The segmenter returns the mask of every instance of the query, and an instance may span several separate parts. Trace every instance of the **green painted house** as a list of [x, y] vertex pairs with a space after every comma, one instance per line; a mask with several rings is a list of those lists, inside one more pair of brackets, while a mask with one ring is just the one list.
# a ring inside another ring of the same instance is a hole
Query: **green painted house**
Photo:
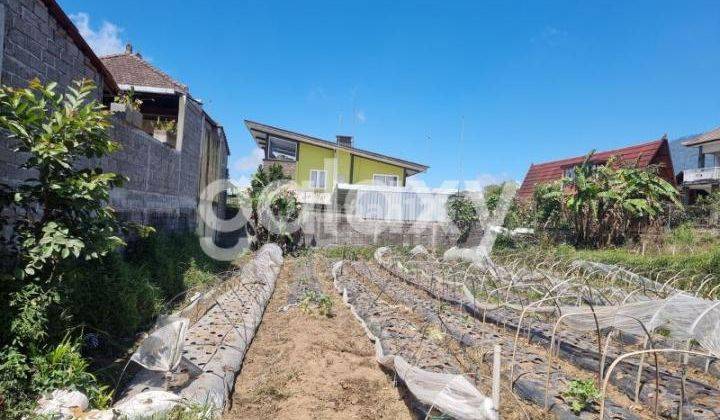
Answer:
[[340, 184], [356, 184], [401, 187], [405, 186], [407, 178], [427, 170], [428, 166], [360, 149], [353, 147], [351, 136], [338, 136], [335, 142], [329, 141], [264, 124], [246, 120], [245, 124], [259, 148], [264, 152], [263, 166], [279, 163], [287, 175], [291, 176], [302, 190], [331, 193]]

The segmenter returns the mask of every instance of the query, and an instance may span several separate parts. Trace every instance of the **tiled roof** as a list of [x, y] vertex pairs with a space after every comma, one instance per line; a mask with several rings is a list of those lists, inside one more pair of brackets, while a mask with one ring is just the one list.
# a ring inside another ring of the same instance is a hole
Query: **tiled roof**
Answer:
[[116, 82], [121, 85], [129, 85], [171, 89], [182, 92], [187, 93], [187, 86], [178, 82], [168, 75], [150, 64], [137, 53], [127, 52], [123, 53], [100, 57], [100, 59], [113, 76]]
[[695, 146], [712, 141], [716, 140], [720, 140], [720, 127], [717, 128], [702, 134], [690, 140], [681, 143], [685, 146]]
[[[662, 163], [667, 167], [662, 172], [662, 176], [670, 182], [674, 182], [667, 138], [623, 148], [595, 153], [590, 162], [603, 163], [613, 156], [619, 158], [619, 163], [637, 161], [639, 167], [646, 167], [655, 163]], [[531, 197], [537, 184], [563, 179], [565, 169], [581, 164], [587, 156], [581, 156], [531, 165], [517, 194], [520, 199], [525, 199]]]

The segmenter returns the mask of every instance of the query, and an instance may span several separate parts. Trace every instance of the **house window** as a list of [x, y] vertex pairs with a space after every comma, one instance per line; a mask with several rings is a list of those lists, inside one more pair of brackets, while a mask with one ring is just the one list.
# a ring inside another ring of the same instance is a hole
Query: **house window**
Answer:
[[326, 187], [327, 171], [323, 170], [310, 170], [310, 187], [318, 189], [325, 189]]
[[390, 186], [398, 186], [398, 175], [373, 174], [373, 185]]
[[271, 159], [295, 161], [297, 157], [297, 143], [290, 141], [274, 137], [270, 137], [269, 142], [269, 150], [268, 157]]

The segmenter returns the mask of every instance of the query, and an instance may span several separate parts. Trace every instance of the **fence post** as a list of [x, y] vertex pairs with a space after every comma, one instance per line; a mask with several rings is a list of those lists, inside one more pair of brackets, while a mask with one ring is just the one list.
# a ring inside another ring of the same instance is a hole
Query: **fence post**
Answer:
[[437, 251], [437, 234], [438, 226], [437, 222], [432, 222], [431, 243], [431, 249], [434, 253], [435, 252]]
[[501, 346], [496, 344], [494, 347], [493, 364], [493, 371], [492, 394], [492, 399], [495, 410], [499, 412], [500, 408], [500, 391], [501, 369]]

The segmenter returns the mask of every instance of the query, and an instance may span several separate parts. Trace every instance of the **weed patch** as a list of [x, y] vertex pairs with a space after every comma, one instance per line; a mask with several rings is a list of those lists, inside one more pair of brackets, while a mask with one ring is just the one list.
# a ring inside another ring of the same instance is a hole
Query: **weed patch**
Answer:
[[299, 307], [304, 313], [312, 313], [315, 308], [320, 316], [332, 317], [333, 301], [329, 296], [321, 292], [320, 292], [310, 290], [305, 292], [300, 302]]
[[338, 259], [355, 261], [360, 260], [370, 260], [372, 259], [376, 248], [372, 246], [333, 246], [331, 247], [323, 248], [321, 252], [326, 257], [332, 259]]

